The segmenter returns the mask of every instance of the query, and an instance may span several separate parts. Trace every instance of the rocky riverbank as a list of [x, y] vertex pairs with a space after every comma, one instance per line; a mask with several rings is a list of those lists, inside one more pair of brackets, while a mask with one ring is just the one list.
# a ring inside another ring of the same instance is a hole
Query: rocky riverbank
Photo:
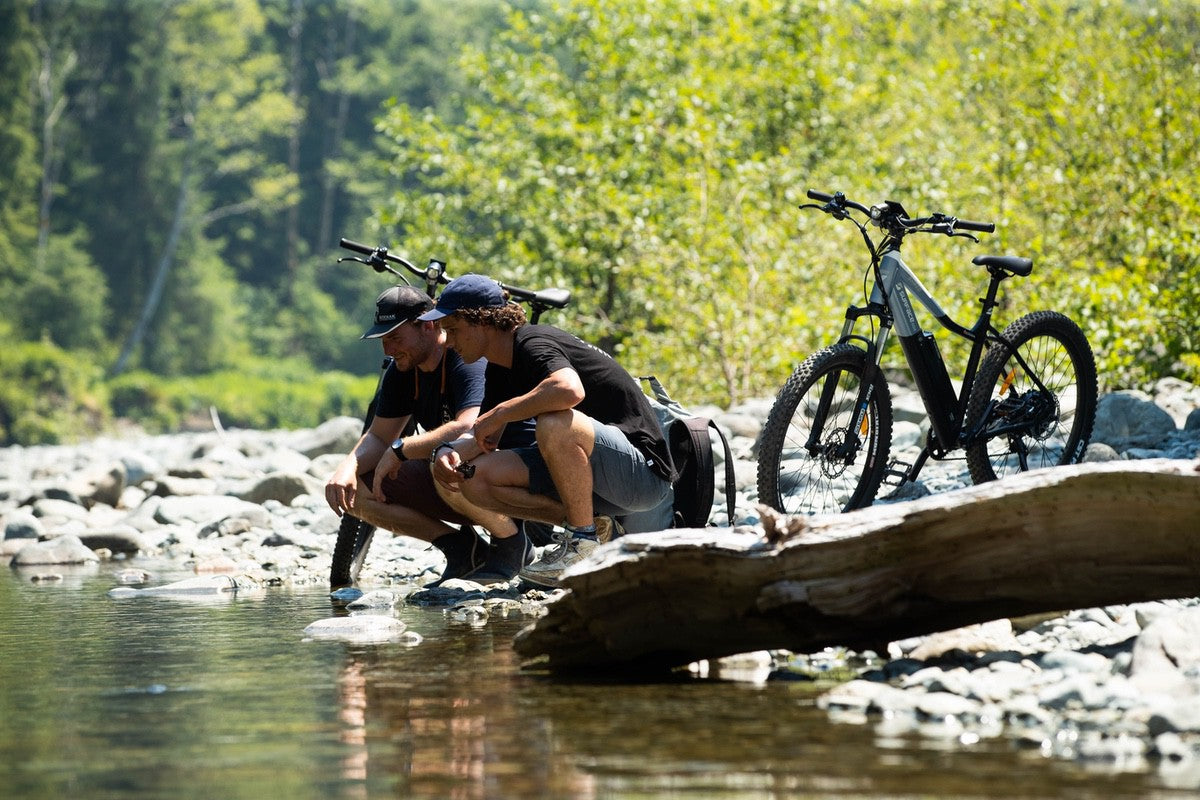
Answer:
[[[323, 501], [322, 483], [360, 435], [360, 420], [341, 417], [308, 431], [217, 431], [159, 436], [104, 437], [75, 446], [0, 449], [0, 561], [11, 561], [13, 579], [55, 583], [68, 563], [112, 572], [114, 598], [142, 593], [253, 591], [326, 584], [338, 521]], [[1046, 754], [1092, 761], [1117, 769], [1139, 769], [1152, 764], [1200, 787], [1200, 609], [1195, 598], [1169, 602], [1080, 610], [1042, 619], [1009, 620], [889, 645], [888, 653], [762, 654], [696, 667], [758, 680], [800, 673], [858, 675], [822, 696], [819, 702], [835, 718], [874, 724], [882, 739], [914, 732], [967, 745], [986, 737], [1009, 735]], [[368, 592], [357, 604], [373, 608], [378, 625], [357, 617], [342, 630], [324, 628], [309, 635], [393, 639], [405, 634], [386, 609], [398, 602], [438, 606], [474, 624], [486, 625], [491, 613], [536, 615], [548, 595], [455, 582], [440, 590], [422, 589], [442, 568], [441, 554], [418, 540], [378, 534], [359, 581]], [[1149, 394], [1122, 391], [1103, 397], [1087, 460], [1200, 457], [1200, 387], [1165, 379]], [[757, 536], [754, 445], [771, 403], [765, 399], [726, 410], [702, 409], [727, 430], [736, 460], [738, 527]], [[911, 460], [920, 446], [924, 413], [916, 395], [897, 391], [894, 456]], [[963, 461], [928, 464], [920, 485], [878, 502], [896, 502], [923, 493], [953, 490], [968, 482]], [[143, 568], [147, 555], [197, 576], [184, 585], [166, 586]], [[720, 501], [712, 522], [727, 525]]]

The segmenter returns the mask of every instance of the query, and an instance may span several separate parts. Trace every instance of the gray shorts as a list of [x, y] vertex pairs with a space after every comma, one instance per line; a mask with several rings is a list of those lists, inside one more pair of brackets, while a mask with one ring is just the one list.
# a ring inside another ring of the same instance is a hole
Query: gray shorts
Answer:
[[[670, 484], [652, 471], [644, 455], [633, 446], [623, 432], [611, 425], [600, 423], [592, 419], [595, 442], [589, 461], [593, 478], [593, 506], [595, 515], [614, 516], [655, 508], [670, 491]], [[530, 475], [529, 492], [561, 500], [538, 446], [513, 448], [527, 467]]]

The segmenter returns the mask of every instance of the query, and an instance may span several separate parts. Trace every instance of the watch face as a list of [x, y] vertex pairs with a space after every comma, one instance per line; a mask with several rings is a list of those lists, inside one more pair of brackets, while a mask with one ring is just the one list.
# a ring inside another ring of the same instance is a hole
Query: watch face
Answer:
[[397, 438], [391, 445], [392, 449], [398, 451], [402, 449], [403, 445], [403, 438]]

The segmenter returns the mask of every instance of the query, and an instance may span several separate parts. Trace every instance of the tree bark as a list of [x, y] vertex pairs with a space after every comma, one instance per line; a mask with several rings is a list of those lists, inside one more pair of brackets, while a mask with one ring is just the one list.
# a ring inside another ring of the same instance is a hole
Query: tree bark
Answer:
[[761, 530], [704, 529], [630, 535], [598, 550], [589, 563], [562, 581], [567, 594], [548, 604], [546, 615], [519, 633], [514, 646], [521, 657], [543, 660], [552, 669], [609, 668], [616, 666], [665, 668], [765, 648], [809, 653], [830, 645], [877, 650], [888, 642], [1001, 618], [1071, 609], [1200, 595], [1200, 462], [1161, 459], [1058, 467], [908, 502], [873, 507], [843, 515], [782, 519], [797, 532], [770, 540]]

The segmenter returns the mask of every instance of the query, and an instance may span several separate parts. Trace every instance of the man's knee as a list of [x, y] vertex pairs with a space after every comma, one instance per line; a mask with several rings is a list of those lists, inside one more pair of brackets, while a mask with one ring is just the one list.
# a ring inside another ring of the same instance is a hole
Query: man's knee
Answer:
[[535, 436], [538, 447], [545, 453], [548, 449], [559, 453], [563, 447], [573, 444], [583, 448], [585, 453], [589, 453], [594, 442], [594, 431], [589, 417], [571, 409], [543, 413], [536, 418]]

